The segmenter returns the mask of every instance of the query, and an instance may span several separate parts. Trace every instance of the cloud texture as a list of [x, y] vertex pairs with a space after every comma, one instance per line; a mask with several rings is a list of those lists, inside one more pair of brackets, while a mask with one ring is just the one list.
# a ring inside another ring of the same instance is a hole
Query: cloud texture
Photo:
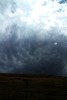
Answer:
[[7, 73], [5, 72], [12, 73], [31, 73], [43, 74], [60, 75], [67, 76], [67, 22], [67, 1], [65, 0], [25, 0], [2, 0], [2, 3], [0, 0], [0, 72], [3, 73]]

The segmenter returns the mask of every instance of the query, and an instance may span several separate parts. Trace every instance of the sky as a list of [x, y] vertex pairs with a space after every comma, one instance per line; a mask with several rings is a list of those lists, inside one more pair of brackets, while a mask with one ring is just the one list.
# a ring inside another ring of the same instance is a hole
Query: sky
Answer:
[[54, 75], [63, 76], [67, 76], [67, 0], [0, 0], [0, 73], [8, 73], [33, 74], [43, 74]]

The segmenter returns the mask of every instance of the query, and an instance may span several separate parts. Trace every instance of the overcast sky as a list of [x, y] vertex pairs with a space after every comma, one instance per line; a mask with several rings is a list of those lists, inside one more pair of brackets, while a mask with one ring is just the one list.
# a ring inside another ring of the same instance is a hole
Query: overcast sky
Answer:
[[67, 76], [67, 0], [0, 0], [0, 72], [3, 73], [20, 73], [24, 74], [29, 73], [36, 74], [43, 74], [56, 75]]

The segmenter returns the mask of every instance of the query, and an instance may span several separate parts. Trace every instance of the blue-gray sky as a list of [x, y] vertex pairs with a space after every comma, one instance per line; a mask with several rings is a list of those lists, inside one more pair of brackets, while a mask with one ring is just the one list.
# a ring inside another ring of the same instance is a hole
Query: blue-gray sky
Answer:
[[41, 74], [58, 75], [67, 76], [67, 1], [65, 0], [1, 0], [0, 3], [0, 72], [3, 73], [20, 73], [24, 74], [29, 73], [35, 74], [36, 73]]

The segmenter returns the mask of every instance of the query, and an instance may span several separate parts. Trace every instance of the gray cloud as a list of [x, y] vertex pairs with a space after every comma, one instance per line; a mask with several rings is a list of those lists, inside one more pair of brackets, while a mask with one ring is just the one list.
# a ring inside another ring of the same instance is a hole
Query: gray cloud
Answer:
[[[43, 73], [47, 74], [60, 75], [64, 75], [63, 71], [67, 65], [65, 62], [67, 61], [67, 44], [66, 46], [67, 41], [67, 37], [62, 34], [56, 33], [58, 34], [52, 33], [51, 35], [47, 35], [43, 40], [38, 38], [35, 34], [34, 32], [34, 35], [31, 33], [32, 35], [29, 37], [23, 38], [23, 35], [21, 39], [18, 39], [18, 35], [16, 34], [18, 30], [18, 29], [17, 25], [14, 25], [10, 27], [11, 31], [9, 32], [12, 32], [8, 39], [5, 39], [0, 42], [0, 72], [17, 73], [34, 73], [43, 74]], [[17, 26], [17, 30], [16, 28]], [[32, 32], [34, 31], [30, 31]], [[23, 31], [22, 32], [23, 34]]]
[[[0, 8], [1, 6], [0, 13], [0, 72], [3, 73], [25, 73], [23, 74], [29, 73], [36, 74], [34, 73], [43, 74], [60, 75], [67, 76], [67, 36], [67, 13], [67, 5], [66, 3], [62, 4], [59, 3], [55, 0], [54, 1], [52, 0], [51, 1], [47, 0], [30, 0], [32, 1], [28, 0], [27, 1], [26, 3], [25, 0], [19, 0], [21, 1], [16, 0], [16, 2], [13, 2], [11, 3], [12, 0], [5, 0], [9, 3], [7, 3], [3, 0], [5, 2], [1, 2], [0, 0]], [[44, 1], [47, 4], [45, 5], [44, 6]], [[12, 8], [13, 6], [13, 10]], [[3, 7], [3, 11], [2, 9]]]
[[67, 0], [58, 0], [59, 3], [62, 4], [67, 2]]

